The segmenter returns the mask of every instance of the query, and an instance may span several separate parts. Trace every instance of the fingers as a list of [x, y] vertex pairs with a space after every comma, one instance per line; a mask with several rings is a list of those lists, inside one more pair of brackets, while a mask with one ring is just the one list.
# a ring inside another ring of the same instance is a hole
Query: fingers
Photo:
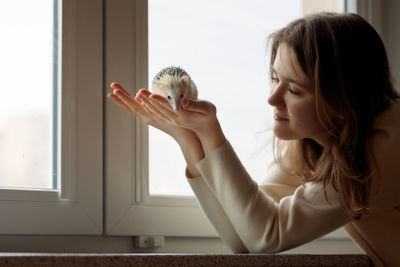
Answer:
[[113, 101], [115, 103], [126, 111], [128, 112], [132, 112], [132, 110], [123, 102], [115, 95], [111, 93], [107, 94], [107, 97]]
[[[120, 93], [124, 94], [128, 97], [131, 97], [132, 98], [131, 94], [120, 85], [119, 83], [114, 82], [112, 83], [111, 83], [110, 87], [114, 89], [112, 93], [117, 96], [119, 92]], [[139, 90], [141, 91], [147, 91], [147, 90], [143, 88], [141, 89]]]
[[[136, 93], [135, 100], [141, 103], [144, 110], [146, 110], [147, 113], [152, 113], [146, 106], [144, 100], [144, 99], [149, 97], [152, 94], [149, 91], [143, 88]], [[147, 102], [148, 104], [148, 100], [147, 98]]]
[[[173, 118], [177, 116], [178, 115], [174, 112], [173, 112], [171, 107], [169, 103], [163, 96], [155, 94], [150, 93], [148, 90], [139, 90], [137, 97], [142, 100], [146, 100], [145, 105], [146, 108], [152, 108], [152, 112], [156, 113], [156, 109], [159, 116], [161, 112], [164, 116], [162, 117], [166, 117]], [[148, 106], [151, 105], [151, 107]]]
[[215, 106], [211, 103], [207, 101], [197, 100], [184, 99], [182, 105], [182, 106], [184, 109], [189, 111], [203, 113], [201, 114], [207, 115], [211, 112], [215, 112], [216, 110]]
[[116, 82], [112, 82], [110, 86], [112, 88], [115, 90], [116, 89], [118, 89], [129, 95], [130, 95], [128, 91], [123, 88], [120, 84]]
[[149, 97], [152, 93], [147, 90], [148, 89], [143, 88], [141, 89], [137, 92], [137, 96], [140, 95], [144, 96], [148, 96]]
[[157, 94], [153, 94], [150, 96], [150, 100], [155, 101], [161, 106], [162, 106], [167, 109], [169, 110], [173, 110], [172, 109], [169, 103], [163, 96]]
[[[115, 102], [121, 106], [125, 109], [127, 107], [132, 111], [136, 113], [140, 112], [142, 109], [141, 105], [125, 90], [117, 87], [113, 90], [112, 95], [114, 95], [109, 97], [110, 98]], [[118, 99], [115, 99], [113, 96], [114, 96]]]
[[[172, 110], [172, 109], [169, 103], [161, 96], [158, 96], [162, 98], [163, 99], [159, 99], [156, 95], [156, 97], [150, 97], [149, 100], [151, 104], [155, 107], [162, 113], [166, 116], [172, 119], [174, 119], [178, 117], [178, 114]], [[166, 102], [168, 103], [165, 103]]]
[[144, 107], [148, 113], [152, 113], [153, 114], [159, 118], [165, 121], [169, 121], [169, 119], [166, 115], [153, 105], [153, 104], [149, 99], [148, 97], [144, 96], [139, 96], [139, 98], [141, 102], [144, 106]]

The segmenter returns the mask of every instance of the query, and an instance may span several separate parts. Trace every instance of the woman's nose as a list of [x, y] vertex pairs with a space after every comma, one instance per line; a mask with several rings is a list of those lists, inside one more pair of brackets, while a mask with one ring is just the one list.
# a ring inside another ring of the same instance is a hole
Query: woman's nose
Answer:
[[284, 107], [284, 103], [282, 94], [279, 89], [278, 86], [277, 88], [273, 89], [268, 99], [268, 103], [272, 106], [278, 108], [276, 109], [280, 109]]

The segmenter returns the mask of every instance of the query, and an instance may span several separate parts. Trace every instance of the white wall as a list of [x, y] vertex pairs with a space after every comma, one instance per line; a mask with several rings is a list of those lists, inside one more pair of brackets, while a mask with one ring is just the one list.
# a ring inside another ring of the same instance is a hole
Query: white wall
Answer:
[[388, 54], [392, 72], [395, 82], [396, 87], [400, 92], [400, 26], [400, 18], [399, 14], [400, 10], [400, 1], [396, 0], [379, 0], [383, 2], [381, 13], [382, 35]]

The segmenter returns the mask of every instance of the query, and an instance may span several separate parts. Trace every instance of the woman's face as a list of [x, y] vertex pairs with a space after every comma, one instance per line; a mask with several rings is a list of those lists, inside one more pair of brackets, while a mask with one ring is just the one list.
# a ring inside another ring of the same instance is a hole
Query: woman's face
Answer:
[[322, 145], [327, 145], [328, 136], [326, 132], [319, 122], [317, 117], [314, 91], [312, 83], [302, 70], [292, 49], [285, 44], [281, 44], [278, 49], [276, 57], [273, 66], [271, 81], [271, 94], [268, 100], [269, 104], [273, 106], [274, 110], [274, 125], [273, 130], [275, 135], [279, 138], [285, 140], [291, 140], [308, 138], [312, 139]]

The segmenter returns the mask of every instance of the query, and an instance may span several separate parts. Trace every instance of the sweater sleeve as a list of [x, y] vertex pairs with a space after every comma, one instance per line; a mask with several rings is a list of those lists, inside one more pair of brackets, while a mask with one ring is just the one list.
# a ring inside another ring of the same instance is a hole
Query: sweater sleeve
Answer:
[[226, 245], [235, 253], [248, 253], [248, 251], [239, 237], [233, 226], [231, 222], [227, 216], [221, 205], [205, 182], [201, 177], [187, 179], [199, 203], [201, 208], [208, 218]]
[[[328, 202], [326, 199], [322, 185], [313, 183], [300, 184], [298, 180], [281, 184], [278, 177], [282, 180], [286, 179], [284, 174], [271, 173], [271, 178], [260, 186], [252, 180], [235, 153], [229, 142], [227, 142], [213, 151], [197, 164], [201, 176], [211, 192], [209, 196], [214, 196], [224, 215], [230, 223], [247, 250], [253, 253], [275, 253], [295, 247], [324, 235], [344, 225], [351, 220], [342, 210], [336, 193], [332, 187], [327, 187]], [[211, 215], [206, 213], [212, 222], [219, 213]], [[209, 208], [203, 207], [204, 211]]]

